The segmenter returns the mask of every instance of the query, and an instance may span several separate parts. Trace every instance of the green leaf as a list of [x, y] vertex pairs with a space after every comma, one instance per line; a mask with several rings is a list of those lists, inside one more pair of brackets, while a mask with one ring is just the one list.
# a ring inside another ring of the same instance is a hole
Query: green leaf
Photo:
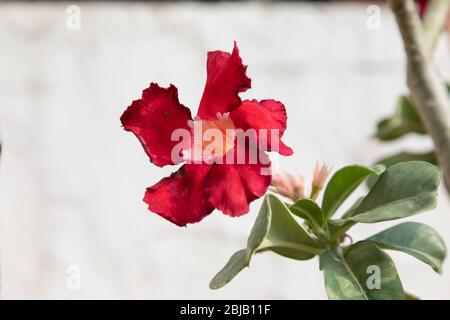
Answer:
[[[437, 166], [437, 160], [435, 152], [431, 150], [431, 152], [422, 153], [418, 153], [402, 152], [385, 158], [378, 161], [377, 164], [381, 164], [386, 166], [388, 168], [395, 164], [402, 162], [411, 161], [423, 161], [431, 163]], [[372, 174], [367, 180], [367, 184], [369, 188], [373, 187], [378, 179], [378, 176]]]
[[292, 205], [289, 208], [292, 213], [310, 222], [311, 222], [313, 228], [316, 230], [322, 231], [325, 223], [325, 218], [323, 213], [321, 209], [313, 200], [305, 198], [297, 201]]
[[414, 214], [424, 210], [433, 208], [435, 205], [440, 174], [435, 166], [422, 162], [404, 162], [396, 165], [386, 170], [379, 178], [380, 184], [372, 189], [366, 197], [359, 198], [353, 206], [343, 215], [341, 219], [328, 220], [328, 228], [330, 236], [330, 240], [337, 243], [342, 236], [345, 233], [358, 222], [369, 223], [395, 219]]
[[[421, 120], [420, 116], [417, 112], [416, 109], [409, 96], [403, 95], [397, 101], [395, 114], [393, 116], [383, 119], [378, 123], [376, 137], [383, 141], [387, 141], [396, 139], [408, 133], [427, 134], [427, 131]], [[450, 83], [446, 83], [447, 91], [450, 99]]]
[[[342, 219], [345, 219], [354, 215], [357, 211], [357, 210], [361, 204], [365, 197], [363, 196], [361, 197], [359, 197], [351, 207], [342, 215]], [[376, 177], [376, 175], [372, 175], [375, 177]], [[371, 175], [369, 178], [372, 177]]]
[[[324, 246], [307, 231], [302, 226], [298, 224], [285, 204], [273, 195], [269, 194], [266, 198], [260, 212], [260, 215], [268, 216], [269, 224], [268, 230], [262, 243], [258, 246], [258, 250], [270, 250], [286, 257], [299, 260], [307, 260], [324, 251]], [[253, 241], [249, 240], [249, 247]], [[257, 231], [252, 230], [252, 233]]]
[[427, 133], [417, 112], [409, 96], [401, 96], [397, 102], [395, 114], [391, 117], [384, 119], [378, 123], [378, 126], [376, 136], [378, 139], [386, 141], [398, 138], [408, 133], [413, 132], [420, 134], [425, 134]]
[[420, 300], [420, 298], [410, 293], [406, 292], [405, 293], [405, 300]]
[[210, 289], [218, 289], [226, 285], [230, 281], [243, 269], [249, 265], [250, 261], [250, 253], [248, 249], [243, 249], [233, 254], [232, 256], [226, 264], [214, 277], [211, 281], [209, 285]]
[[424, 224], [412, 222], [405, 222], [383, 231], [367, 239], [369, 241], [375, 242], [380, 248], [401, 251], [410, 255], [418, 259], [431, 266], [436, 272], [441, 273], [442, 271], [442, 265], [445, 259], [447, 252], [444, 241], [434, 229]]
[[336, 211], [349, 195], [369, 176], [373, 174], [379, 174], [384, 170], [384, 166], [377, 166], [373, 168], [370, 168], [359, 165], [351, 165], [340, 169], [333, 175], [326, 187], [322, 203], [322, 209], [325, 215], [325, 220], [331, 218]]
[[269, 200], [267, 195], [264, 199], [258, 215], [252, 228], [247, 242], [247, 247], [252, 256], [261, 245], [269, 231], [271, 224], [272, 216], [272, 212]]
[[[384, 252], [375, 245], [367, 242], [359, 242], [349, 248], [344, 257], [340, 257], [331, 251], [327, 251], [320, 256], [320, 269], [323, 270], [326, 289], [329, 298], [333, 300], [403, 300], [405, 296], [402, 285], [395, 266], [391, 258]], [[375, 281], [378, 277], [379, 282]]]
[[436, 205], [437, 191], [440, 179], [440, 173], [437, 167], [427, 162], [411, 161], [396, 164], [386, 170], [380, 177], [377, 182], [362, 202], [353, 216], [346, 219], [357, 222], [368, 223], [398, 219], [409, 216], [434, 208]]
[[[339, 243], [341, 238], [350, 228], [356, 224], [356, 222], [349, 220], [345, 220], [352, 216], [356, 213], [358, 208], [361, 204], [365, 197], [364, 196], [358, 198], [355, 202], [343, 215], [341, 219], [328, 220], [328, 229], [330, 242]], [[373, 175], [369, 177], [376, 176], [377, 175]]]
[[330, 241], [334, 243], [339, 243], [341, 238], [350, 228], [354, 226], [357, 222], [351, 221], [352, 220], [338, 219], [333, 219], [335, 220], [330, 219], [329, 221], [328, 219], [328, 228], [330, 236]]
[[227, 263], [214, 277], [210, 283], [210, 289], [216, 289], [221, 288], [234, 278], [242, 269], [248, 266], [253, 255], [258, 252], [268, 251], [272, 251], [286, 257], [299, 260], [306, 260], [320, 254], [325, 250], [325, 246], [306, 231], [294, 218], [285, 204], [276, 197], [270, 194], [265, 197], [257, 218], [249, 236], [247, 243], [247, 248], [239, 251], [234, 254]]
[[428, 162], [432, 164], [437, 165], [437, 160], [436, 155], [434, 151], [429, 151], [431, 152], [422, 153], [418, 153], [402, 152], [380, 160], [376, 163], [378, 164], [382, 164], [386, 166], [386, 167], [390, 167], [395, 164], [402, 162], [413, 161], [421, 161]]

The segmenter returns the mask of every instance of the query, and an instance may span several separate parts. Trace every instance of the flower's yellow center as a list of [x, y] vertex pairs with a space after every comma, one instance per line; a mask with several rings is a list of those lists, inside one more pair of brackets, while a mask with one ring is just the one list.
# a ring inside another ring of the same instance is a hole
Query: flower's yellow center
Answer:
[[190, 153], [193, 158], [197, 160], [201, 159], [205, 161], [211, 161], [211, 159], [220, 158], [224, 156], [233, 148], [235, 139], [234, 126], [229, 114], [222, 114], [218, 113], [216, 119], [206, 120], [197, 119], [192, 121], [190, 125], [193, 130], [193, 149]]

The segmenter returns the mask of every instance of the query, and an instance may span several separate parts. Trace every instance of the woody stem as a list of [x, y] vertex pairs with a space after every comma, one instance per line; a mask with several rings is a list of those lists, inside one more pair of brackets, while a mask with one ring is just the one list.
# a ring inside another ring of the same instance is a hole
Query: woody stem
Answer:
[[[443, 81], [434, 67], [425, 40], [425, 34], [413, 0], [391, 0], [391, 8], [395, 15], [398, 26], [402, 37], [407, 58], [407, 83], [411, 93], [413, 101], [433, 141], [440, 166], [443, 172], [446, 183], [450, 186], [450, 108], [445, 85]], [[448, 3], [450, 0], [440, 0]]]

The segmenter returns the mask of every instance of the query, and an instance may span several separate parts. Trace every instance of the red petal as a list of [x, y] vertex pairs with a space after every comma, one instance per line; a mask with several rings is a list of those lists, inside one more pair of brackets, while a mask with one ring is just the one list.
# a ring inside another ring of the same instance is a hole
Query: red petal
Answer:
[[264, 152], [260, 152], [260, 157], [255, 165], [248, 162], [249, 150], [243, 150], [246, 154], [246, 159], [245, 164], [237, 164], [235, 155], [235, 164], [219, 164], [214, 164], [211, 169], [206, 178], [206, 187], [205, 192], [207, 193], [209, 201], [218, 209], [224, 213], [231, 216], [239, 216], [249, 212], [249, 203], [265, 194], [271, 181], [270, 168], [270, 162], [267, 156]]
[[420, 0], [418, 1], [419, 9], [419, 14], [421, 18], [422, 18], [426, 10], [428, 4], [428, 0]]
[[[267, 133], [262, 135], [264, 149], [268, 151], [276, 151], [283, 155], [287, 156], [293, 154], [293, 150], [282, 142], [281, 139], [286, 129], [287, 116], [284, 105], [280, 102], [273, 100], [263, 100], [259, 102], [256, 100], [244, 100], [239, 108], [230, 113], [230, 116], [235, 126], [244, 130], [255, 129], [258, 136], [260, 129], [267, 129]], [[271, 129], [277, 129], [279, 134], [277, 139], [278, 143], [278, 148], [271, 146]]]
[[233, 110], [239, 106], [241, 102], [238, 94], [247, 90], [251, 85], [251, 81], [246, 75], [246, 70], [247, 66], [244, 66], [240, 57], [238, 48], [235, 42], [234, 48], [231, 54], [227, 52], [219, 51], [208, 52], [207, 67], [207, 79], [203, 95], [199, 106], [198, 115], [201, 119], [206, 119], [215, 118], [217, 113], [224, 113]]
[[171, 141], [172, 132], [176, 129], [183, 128], [190, 130], [187, 123], [191, 118], [190, 110], [179, 102], [178, 97], [177, 88], [171, 84], [169, 88], [161, 88], [155, 83], [151, 83], [149, 88], [145, 89], [140, 100], [134, 100], [120, 118], [125, 130], [133, 132], [139, 140], [153, 163], [161, 167], [170, 164], [175, 164], [171, 156], [172, 148], [180, 142], [178, 141]]
[[204, 180], [211, 167], [203, 164], [185, 164], [177, 171], [170, 176], [163, 179], [153, 186], [148, 188], [145, 194], [144, 200], [148, 205], [149, 210], [156, 213], [170, 221], [180, 226], [184, 226], [188, 223], [193, 223], [198, 222], [214, 210], [214, 208], [207, 198], [204, 192], [205, 185]]

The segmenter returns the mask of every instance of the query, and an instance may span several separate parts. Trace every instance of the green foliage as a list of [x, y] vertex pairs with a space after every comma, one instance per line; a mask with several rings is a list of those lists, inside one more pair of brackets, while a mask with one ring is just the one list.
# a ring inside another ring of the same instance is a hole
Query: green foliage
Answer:
[[431, 266], [436, 272], [441, 273], [442, 271], [442, 265], [446, 256], [447, 252], [445, 244], [443, 240], [437, 232], [432, 228], [424, 224], [412, 222], [405, 222], [383, 231], [367, 239], [369, 241], [376, 243], [380, 248], [400, 251], [410, 255], [418, 259]]
[[307, 260], [324, 251], [325, 247], [311, 234], [302, 226], [298, 224], [284, 203], [273, 195], [267, 195], [264, 200], [258, 216], [249, 236], [247, 243], [247, 248], [237, 252], [232, 256], [223, 269], [219, 271], [210, 283], [210, 289], [216, 289], [221, 288], [234, 278], [242, 269], [248, 266], [252, 258], [255, 253], [269, 250], [289, 258], [300, 260]]
[[[382, 141], [391, 141], [402, 137], [407, 134], [413, 133], [420, 134], [427, 134], [426, 128], [424, 126], [416, 109], [409, 96], [404, 96], [399, 97], [396, 107], [396, 111], [394, 115], [380, 121], [377, 126], [377, 130], [375, 136]], [[377, 161], [377, 164], [382, 164], [389, 167], [397, 163], [408, 161], [425, 161], [437, 165], [437, 159], [434, 151], [430, 151], [421, 153], [406, 152], [404, 151], [384, 158]], [[376, 177], [371, 177], [367, 182], [370, 188], [376, 180]], [[450, 83], [446, 83], [449, 100], [450, 100]], [[450, 189], [448, 188], [448, 192], [450, 193]]]
[[391, 167], [391, 166], [401, 162], [412, 161], [423, 161], [428, 162], [432, 164], [437, 165], [437, 160], [436, 155], [434, 151], [430, 151], [430, 152], [421, 153], [401, 152], [397, 154], [384, 158], [378, 161], [377, 164], [381, 164], [385, 166], [386, 167]]
[[[381, 120], [377, 125], [376, 138], [382, 141], [391, 141], [400, 138], [409, 133], [423, 134], [427, 134], [427, 130], [423, 124], [415, 106], [412, 101], [410, 96], [403, 95], [398, 98], [395, 112], [392, 116]], [[450, 83], [446, 84], [448, 95], [450, 101]]]
[[[241, 270], [248, 266], [255, 253], [270, 251], [291, 259], [306, 260], [316, 256], [320, 257], [320, 268], [324, 274], [326, 290], [330, 299], [408, 299], [414, 296], [405, 293], [393, 262], [384, 249], [404, 252], [428, 264], [437, 272], [441, 272], [443, 262], [446, 256], [446, 247], [441, 237], [432, 228], [422, 224], [410, 222], [403, 223], [383, 231], [361, 242], [343, 247], [342, 242], [347, 231], [357, 223], [374, 223], [407, 217], [431, 209], [435, 207], [440, 177], [438, 169], [428, 162], [412, 161], [398, 163], [386, 169], [383, 165], [370, 168], [358, 165], [347, 166], [337, 171], [330, 180], [326, 187], [321, 207], [311, 199], [302, 199], [288, 206], [272, 194], [266, 196], [247, 242], [247, 247], [235, 253], [210, 282], [211, 289], [221, 288], [234, 278]], [[371, 176], [379, 177], [366, 195], [361, 197], [338, 219], [331, 219], [348, 197], [355, 191], [357, 187]], [[299, 224], [296, 220], [302, 220], [304, 224]]]
[[378, 123], [377, 128], [376, 137], [381, 140], [386, 141], [393, 140], [412, 132], [420, 134], [426, 134], [426, 131], [418, 114], [417, 113], [415, 108], [411, 101], [411, 98], [407, 96], [402, 96], [397, 100], [396, 110], [393, 116], [382, 120]]
[[329, 298], [333, 300], [403, 300], [405, 296], [402, 285], [395, 266], [391, 258], [374, 244], [364, 242], [360, 242], [350, 247], [345, 254], [341, 256], [330, 251], [325, 252], [320, 258], [320, 269], [324, 272], [325, 286]]
[[434, 208], [436, 204], [437, 194], [440, 178], [440, 174], [437, 167], [426, 162], [411, 161], [397, 164], [387, 169], [379, 178], [367, 195], [363, 198], [359, 199], [357, 206], [347, 212], [341, 219], [331, 220], [328, 221], [332, 241], [337, 240], [349, 229], [356, 223], [373, 223], [403, 218]]
[[439, 185], [440, 178], [440, 174], [436, 166], [430, 164], [425, 162], [409, 161], [411, 162], [400, 163], [388, 168], [375, 184], [353, 215], [347, 219], [357, 222], [370, 223], [392, 220], [407, 217], [436, 207], [437, 189]]
[[[397, 154], [378, 160], [376, 164], [383, 165], [388, 168], [396, 164], [401, 162], [412, 161], [423, 161], [428, 162], [432, 164], [437, 165], [437, 160], [436, 155], [434, 151], [423, 153], [419, 153], [401, 152]], [[379, 177], [375, 175], [371, 175], [367, 180], [367, 184], [369, 188], [373, 187], [378, 178]]]
[[322, 234], [324, 233], [324, 227], [326, 222], [326, 218], [322, 210], [317, 203], [312, 200], [304, 198], [306, 199], [301, 199], [297, 201], [289, 207], [290, 211], [295, 215], [310, 222], [311, 226], [317, 233]]
[[331, 218], [336, 211], [352, 192], [369, 176], [373, 174], [378, 175], [384, 171], [384, 166], [377, 166], [373, 168], [370, 168], [358, 165], [351, 165], [338, 170], [332, 177], [326, 187], [322, 203], [322, 206], [326, 219]]

